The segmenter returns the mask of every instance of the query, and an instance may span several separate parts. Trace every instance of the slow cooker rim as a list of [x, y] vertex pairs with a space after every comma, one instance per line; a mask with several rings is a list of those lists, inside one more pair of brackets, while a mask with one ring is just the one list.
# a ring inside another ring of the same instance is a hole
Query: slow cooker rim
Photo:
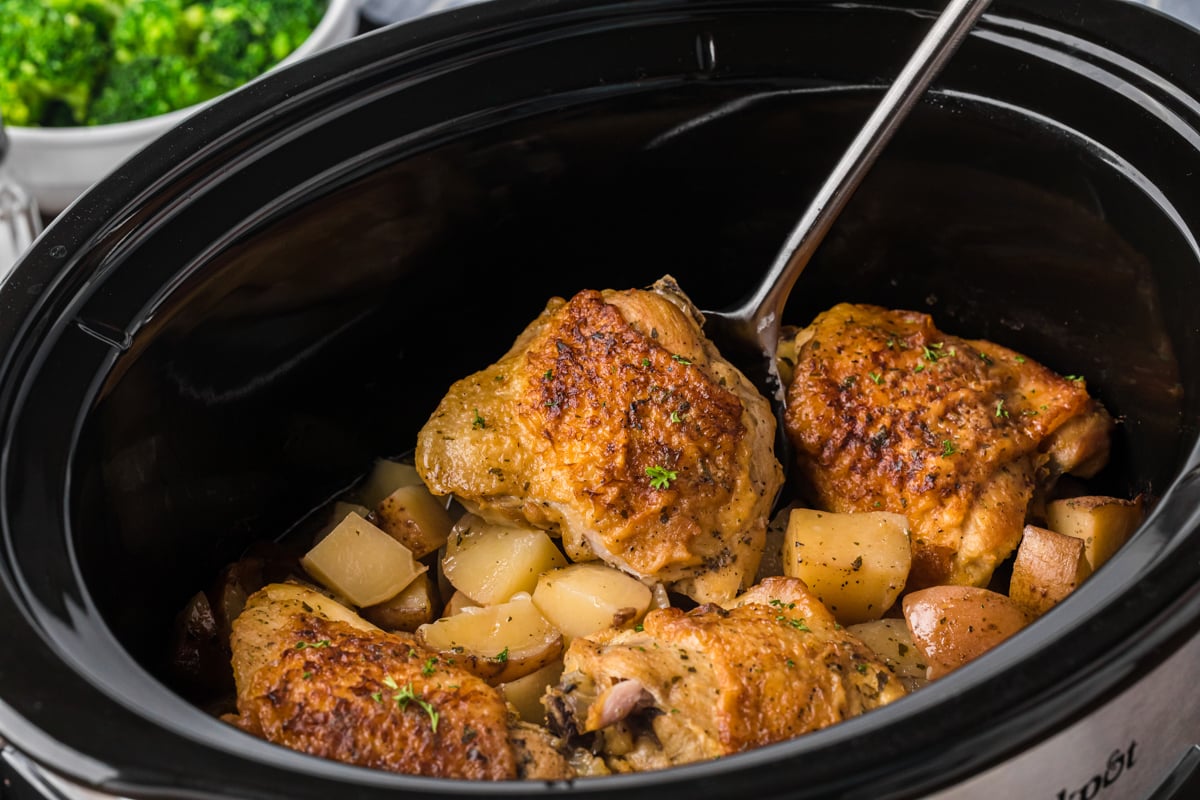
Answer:
[[[27, 263], [18, 270], [17, 279], [9, 285], [5, 286], [0, 295], [10, 302], [20, 300], [26, 303], [25, 312], [29, 314], [42, 297], [52, 296], [61, 291], [62, 283], [68, 276], [67, 271], [60, 271], [59, 265], [71, 261], [64, 262], [52, 252], [56, 247], [66, 247], [68, 253], [77, 253], [88, 249], [92, 242], [99, 240], [111, 232], [95, 224], [95, 220], [109, 219], [108, 214], [118, 208], [135, 206], [150, 194], [152, 190], [137, 191], [135, 180], [134, 185], [122, 198], [119, 190], [110, 197], [101, 197], [102, 192], [92, 192], [69, 212], [70, 216], [51, 227], [50, 234], [36, 247], [37, 253], [26, 259]], [[99, 770], [107, 774], [101, 779], [94, 768], [85, 771], [98, 781], [114, 787], [127, 787], [136, 791], [140, 786], [136, 783], [130, 784], [126, 782], [126, 776], [106, 768]], [[428, 20], [428, 30], [415, 32], [411, 29], [400, 33], [393, 31], [382, 32], [376, 36], [396, 36], [402, 41], [408, 37], [416, 37], [418, 33], [423, 33], [431, 41], [437, 38], [436, 28], [443, 24], [450, 25], [454, 20]], [[550, 9], [559, 7], [582, 8], [588, 4], [580, 2], [549, 3], [541, 2], [508, 2], [501, 0], [500, 4], [509, 9], [523, 9], [537, 7]], [[356, 62], [344, 48], [335, 53], [322, 56], [322, 66], [326, 66], [325, 71], [332, 74], [332, 66], [336, 63], [346, 62], [345, 67]], [[743, 756], [740, 763], [748, 765], [753, 762], [766, 761], [776, 761], [777, 749], [787, 745], [777, 745], [772, 748]], [[204, 140], [216, 141], [219, 136], [237, 129], [237, 124], [223, 131], [220, 125], [214, 125], [213, 136], [193, 135], [190, 141], [195, 145], [192, 149], [193, 154], [202, 149]], [[18, 290], [23, 287], [27, 289], [36, 282], [39, 277], [45, 282], [60, 281], [37, 297], [19, 294]], [[10, 408], [13, 401], [9, 387], [11, 381], [5, 380], [4, 385], [3, 401], [6, 408]], [[683, 777], [681, 771], [672, 771], [672, 777], [665, 780], [653, 778], [646, 785], [653, 786], [663, 782], [674, 782], [674, 779]], [[21, 716], [5, 704], [0, 716], [16, 719]], [[1164, 642], [1171, 641], [1170, 637], [1159, 637], [1160, 641], [1148, 643], [1147, 650], [1166, 646]], [[960, 683], [965, 683], [972, 674], [971, 667], [952, 679]], [[9, 359], [0, 370], [1, 375], [9, 375], [14, 366]], [[0, 570], [0, 576], [4, 579], [7, 588], [11, 594], [14, 588], [8, 583], [9, 577], [6, 570]], [[1200, 462], [1200, 452], [1193, 452], [1189, 462], [1189, 468]], [[700, 774], [722, 769], [708, 765], [701, 769], [697, 769], [695, 773]], [[257, 105], [259, 111], [266, 107], [263, 103], [245, 99], [245, 106]], [[180, 147], [171, 148], [173, 161], [179, 160]], [[347, 768], [336, 766], [329, 771], [339, 775]], [[855, 731], [853, 721], [845, 726], [842, 731]], [[37, 311], [28, 316], [31, 322], [36, 322]], [[7, 731], [11, 729], [8, 724], [0, 724], [0, 730]], [[270, 93], [265, 86], [261, 89], [265, 99]], [[234, 107], [230, 106], [230, 117], [237, 117]], [[392, 785], [393, 776], [387, 776], [385, 783]], [[75, 248], [63, 243], [72, 241], [73, 232]], [[463, 791], [462, 785], [454, 785], [454, 791]], [[488, 13], [500, 14], [499, 10], [488, 9]], [[675, 5], [671, 3], [660, 3], [661, 7]], [[1178, 629], [1171, 635], [1176, 636], [1182, 635]], [[12, 736], [19, 743], [23, 736]], [[483, 14], [482, 19], [486, 19], [487, 15], [481, 11], [476, 13]], [[28, 339], [27, 334], [15, 338]], [[280, 77], [281, 86], [287, 77]], [[1182, 477], [1175, 482], [1177, 486], [1183, 479]], [[524, 791], [525, 786], [513, 790]], [[577, 787], [576, 792], [581, 791], [585, 787]], [[19, 314], [20, 318], [26, 318], [26, 314]], [[11, 356], [14, 352], [10, 349], [7, 353]], [[831, 738], [842, 738], [839, 734]], [[139, 788], [145, 790], [145, 783]], [[876, 713], [883, 714], [887, 709]], [[197, 121], [196, 129], [201, 127]], [[632, 783], [641, 783], [640, 779]], [[355, 769], [355, 773], [363, 772]], [[292, 757], [296, 754], [287, 753]], [[312, 759], [305, 759], [306, 763]]]

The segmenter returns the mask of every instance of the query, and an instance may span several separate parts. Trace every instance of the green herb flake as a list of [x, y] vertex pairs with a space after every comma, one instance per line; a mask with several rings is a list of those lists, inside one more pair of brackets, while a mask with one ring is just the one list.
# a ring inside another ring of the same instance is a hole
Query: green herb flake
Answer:
[[686, 358], [678, 354], [672, 354], [671, 358], [676, 361], [684, 365], [690, 365], [692, 362]]
[[483, 429], [487, 427], [485, 420], [479, 413], [478, 409], [474, 409], [474, 415], [472, 425], [473, 428], [478, 429]]
[[399, 685], [392, 676], [386, 675], [382, 682], [387, 688], [394, 690], [399, 690]]
[[987, 365], [991, 366], [994, 362], [992, 358], [987, 354], [983, 352], [979, 352], [978, 355], [981, 360]]
[[882, 383], [882, 374], [875, 372], [871, 372], [867, 374], [877, 386]]
[[995, 416], [998, 418], [1007, 418], [1010, 416], [1009, 412], [1005, 407], [1005, 400], [1002, 398], [997, 401], [995, 409]]
[[1069, 375], [1064, 377], [1066, 380], [1074, 382], [1082, 382], [1086, 379], [1080, 375]]
[[958, 452], [952, 440], [947, 439], [942, 442], [942, 457], [949, 457], [954, 455]]
[[914, 369], [914, 373], [918, 373], [923, 372], [925, 368], [924, 364], [918, 363]]
[[429, 657], [422, 668], [422, 675], [429, 676], [433, 674], [438, 661], [437, 657]]
[[677, 411], [672, 411], [670, 415], [670, 421], [677, 424], [682, 423], [683, 419]]
[[868, 670], [867, 664], [859, 662], [861, 663], [856, 663], [855, 667], [857, 671], [861, 674], [866, 674]]
[[501, 663], [507, 663], [509, 656], [509, 648], [506, 646], [503, 650], [494, 657], [494, 660]]
[[789, 657], [786, 661], [786, 665], [790, 668], [794, 668], [796, 665], [794, 660], [790, 658]]
[[650, 359], [647, 357], [643, 357], [641, 360], [641, 365], [644, 369], [650, 367], [651, 363]]
[[1019, 356], [1015, 356], [1014, 361], [1018, 364], [1022, 364], [1026, 363], [1026, 359], [1022, 356], [1018, 355]]
[[638, 623], [634, 626], [633, 630], [636, 632], [643, 632], [644, 630], [644, 626], [642, 623]]
[[790, 619], [789, 623], [791, 627], [799, 631], [806, 632], [811, 632], [811, 629], [806, 624], [804, 620]]
[[543, 375], [543, 381], [549, 381], [553, 379], [553, 369], [547, 369]]
[[657, 465], [645, 468], [645, 473], [650, 479], [650, 486], [655, 489], [664, 489], [669, 488], [672, 481], [677, 479], [677, 471], [669, 470], [661, 466]]
[[376, 703], [382, 703], [382, 692], [375, 692], [370, 695]]
[[310, 671], [305, 671], [302, 676], [304, 680], [311, 680], [314, 674]]
[[302, 641], [296, 643], [295, 649], [299, 650], [308, 649], [318, 649], [330, 647], [330, 640], [324, 639], [314, 643], [310, 643]]

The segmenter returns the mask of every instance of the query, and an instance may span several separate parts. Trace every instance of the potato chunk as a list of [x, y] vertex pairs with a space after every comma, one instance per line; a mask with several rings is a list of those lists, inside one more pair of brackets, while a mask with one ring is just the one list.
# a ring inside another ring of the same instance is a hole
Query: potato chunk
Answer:
[[639, 581], [624, 573], [605, 565], [594, 563], [581, 563], [544, 573], [538, 580], [532, 596], [533, 602], [547, 619], [563, 634], [566, 641], [612, 627], [622, 627], [638, 621], [646, 612], [652, 600], [652, 591]]
[[1026, 626], [1030, 620], [1026, 612], [1008, 597], [985, 589], [966, 586], [936, 586], [911, 593], [905, 597], [902, 606], [908, 628], [927, 665], [927, 678], [932, 681], [945, 675], [994, 647]]
[[784, 575], [801, 578], [844, 626], [880, 618], [895, 602], [904, 587], [911, 564], [911, 552], [906, 519], [900, 515], [882, 512], [842, 514], [795, 508], [790, 515], [783, 550]]
[[368, 478], [354, 493], [360, 503], [370, 508], [375, 508], [386, 498], [400, 488], [408, 486], [424, 486], [414, 466], [380, 458], [375, 464]]
[[416, 562], [410, 550], [352, 511], [332, 532], [306, 554], [301, 562], [305, 570], [324, 586], [358, 606], [372, 606], [394, 597], [428, 568]]
[[525, 676], [499, 686], [508, 702], [516, 709], [521, 720], [535, 724], [544, 724], [546, 711], [540, 700], [549, 687], [557, 685], [564, 669], [561, 658]]
[[480, 606], [460, 591], [454, 591], [447, 602], [442, 614], [443, 618], [453, 616], [461, 612], [464, 608], [473, 607], [478, 607]]
[[917, 647], [905, 621], [901, 619], [887, 618], [849, 626], [847, 630], [873, 650], [902, 682], [907, 691], [913, 691], [928, 684], [927, 669], [922, 651]]
[[489, 605], [506, 601], [518, 592], [532, 593], [542, 572], [567, 565], [565, 558], [544, 531], [528, 528], [505, 527], [484, 522], [480, 518], [468, 515], [457, 524], [447, 543], [447, 549], [442, 564], [445, 576], [452, 585], [480, 605]]
[[1026, 526], [1014, 563], [1008, 596], [1036, 617], [1040, 616], [1059, 602], [1091, 575], [1092, 570], [1085, 556], [1085, 540], [1033, 526]]
[[394, 597], [381, 603], [361, 609], [361, 615], [370, 622], [385, 630], [413, 632], [421, 625], [431, 622], [436, 618], [438, 601], [433, 583], [427, 572], [418, 576], [404, 589]]
[[422, 485], [400, 487], [379, 503], [375, 510], [379, 527], [411, 550], [416, 558], [421, 558], [445, 544], [453, 523], [444, 505]]
[[427, 646], [442, 653], [459, 665], [494, 684], [509, 682], [533, 672], [556, 660], [563, 651], [562, 635], [538, 611], [527, 593], [520, 593], [507, 602], [482, 608], [464, 608], [457, 614], [420, 627], [417, 632], [418, 638]]
[[1085, 556], [1093, 571], [1106, 562], [1128, 539], [1142, 522], [1144, 505], [1143, 498], [1140, 494], [1134, 501], [1100, 496], [1080, 497], [1057, 500], [1048, 504], [1046, 510], [1047, 527], [1056, 532], [1082, 539], [1085, 544]]

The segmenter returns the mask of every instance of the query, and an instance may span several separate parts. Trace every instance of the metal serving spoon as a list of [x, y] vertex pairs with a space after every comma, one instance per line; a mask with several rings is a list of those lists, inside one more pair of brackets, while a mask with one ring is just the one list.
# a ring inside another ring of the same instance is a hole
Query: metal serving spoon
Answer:
[[991, 0], [951, 0], [826, 180], [790, 234], [760, 284], [739, 307], [723, 311], [704, 311], [704, 330], [723, 356], [744, 372], [772, 404], [777, 420], [777, 455], [787, 468], [791, 456], [786, 436], [782, 435], [785, 396], [776, 361], [783, 308], [795, 283], [859, 184], [902, 122], [990, 4]]

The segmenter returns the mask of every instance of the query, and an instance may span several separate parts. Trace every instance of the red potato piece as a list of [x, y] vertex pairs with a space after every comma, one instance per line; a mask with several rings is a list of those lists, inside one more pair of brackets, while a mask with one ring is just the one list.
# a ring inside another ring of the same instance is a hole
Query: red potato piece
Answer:
[[1035, 616], [1045, 613], [1068, 595], [1093, 573], [1085, 554], [1085, 543], [1082, 539], [1033, 526], [1026, 526], [1014, 563], [1009, 593], [1011, 599]]
[[1031, 621], [1028, 613], [1006, 596], [984, 589], [965, 586], [937, 586], [911, 593], [904, 598], [902, 606], [905, 619], [916, 645], [924, 653], [928, 680], [940, 678], [991, 649], [1023, 628]]

